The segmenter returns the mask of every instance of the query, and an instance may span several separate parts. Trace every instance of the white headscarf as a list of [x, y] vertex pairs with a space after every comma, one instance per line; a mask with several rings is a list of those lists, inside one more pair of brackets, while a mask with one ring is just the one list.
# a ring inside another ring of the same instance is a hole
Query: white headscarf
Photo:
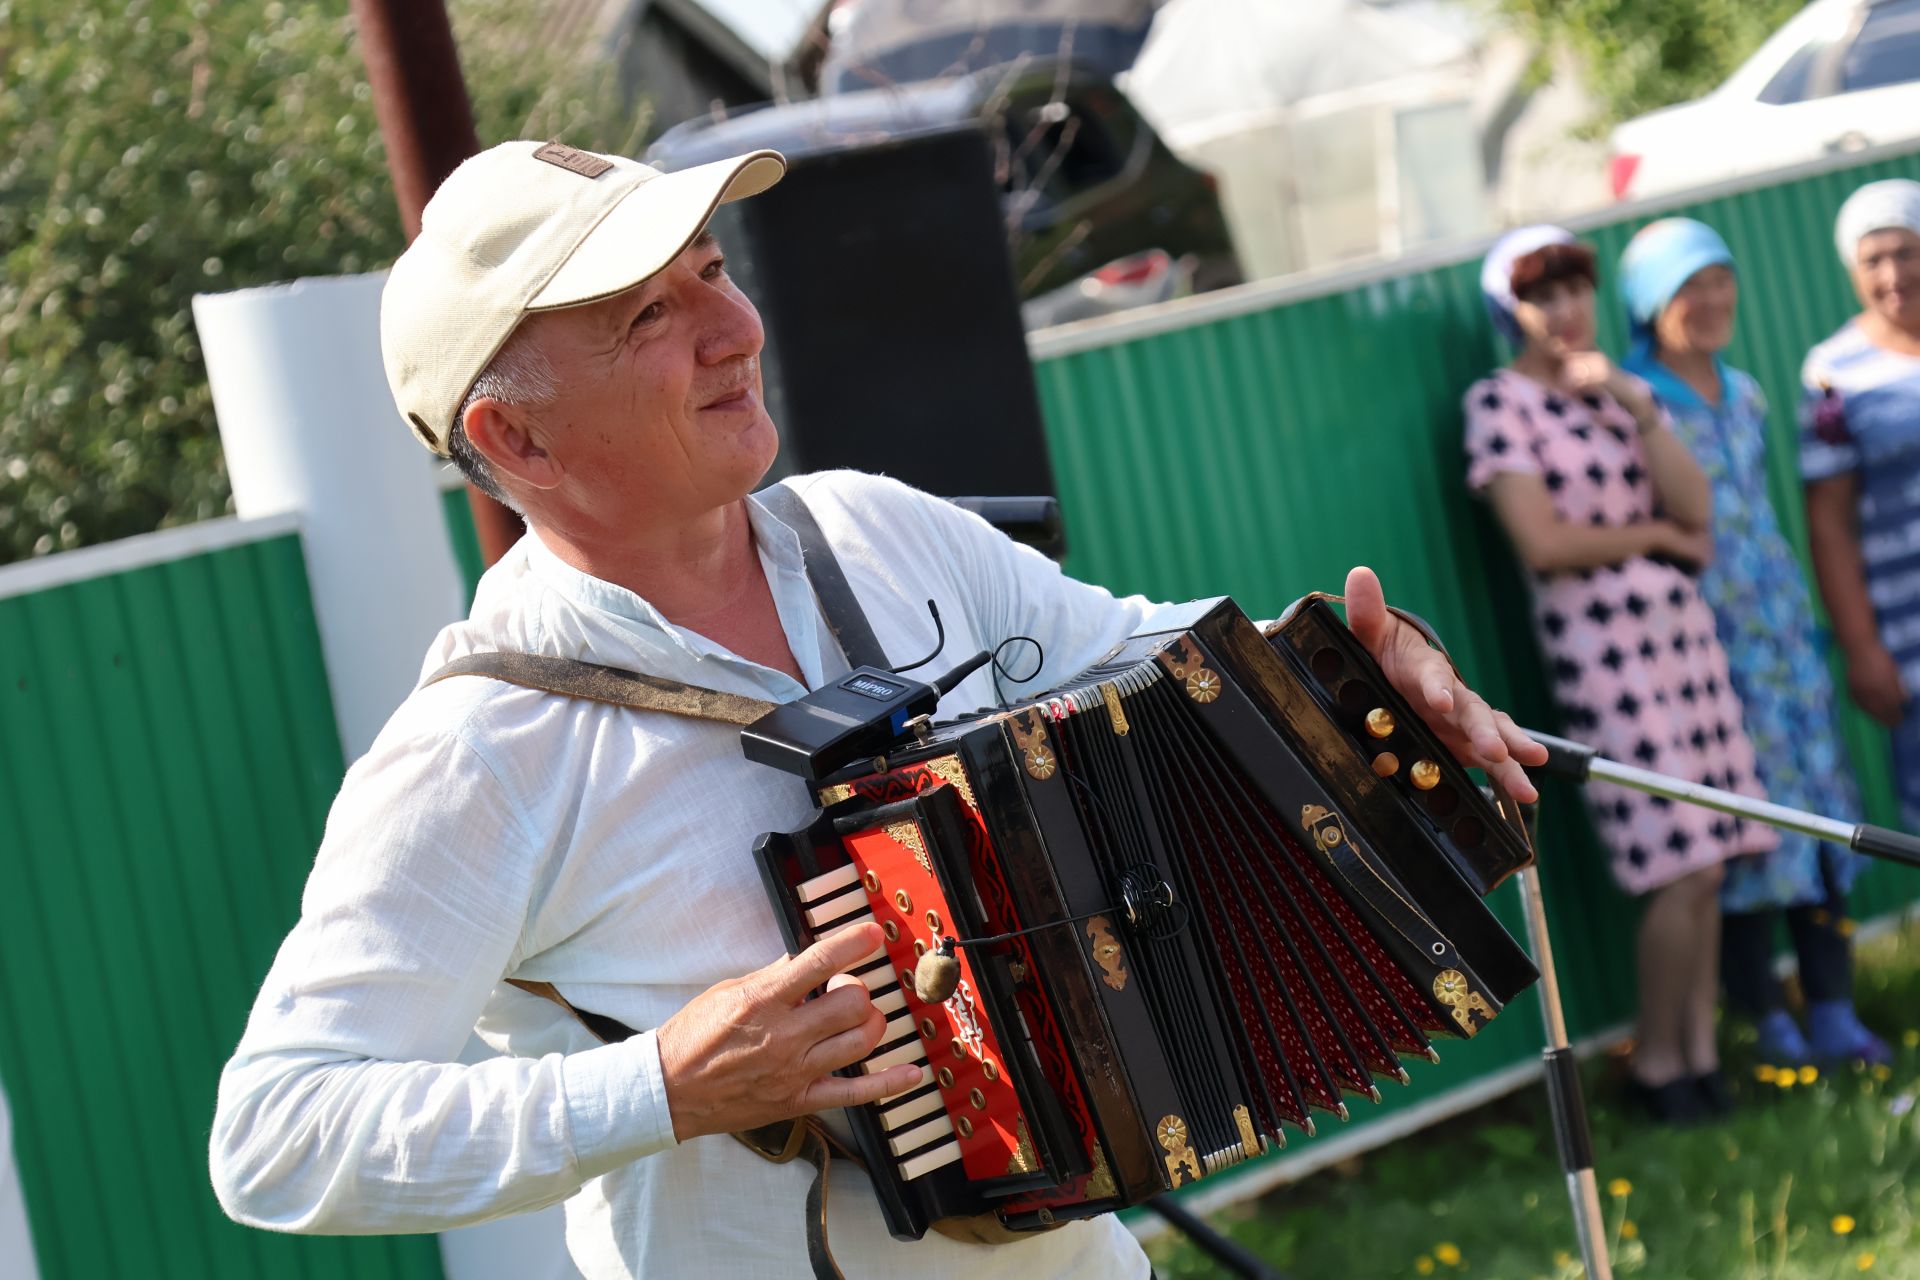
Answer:
[[1497, 329], [1517, 345], [1521, 340], [1521, 333], [1513, 312], [1517, 301], [1512, 284], [1512, 271], [1519, 259], [1551, 245], [1579, 243], [1571, 233], [1555, 225], [1536, 224], [1511, 231], [1497, 241], [1484, 260], [1480, 280], [1481, 291], [1489, 314]]
[[1920, 183], [1910, 179], [1888, 179], [1867, 184], [1855, 191], [1840, 208], [1836, 223], [1836, 246], [1844, 264], [1851, 270], [1855, 266], [1859, 241], [1873, 232], [1893, 228], [1904, 228], [1920, 235]]

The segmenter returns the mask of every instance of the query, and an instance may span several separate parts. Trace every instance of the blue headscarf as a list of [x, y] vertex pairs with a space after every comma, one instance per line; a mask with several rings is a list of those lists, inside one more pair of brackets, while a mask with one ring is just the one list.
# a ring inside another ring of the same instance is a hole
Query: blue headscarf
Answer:
[[1675, 216], [1650, 223], [1632, 238], [1620, 261], [1618, 288], [1628, 316], [1633, 344], [1651, 344], [1654, 324], [1682, 287], [1697, 272], [1714, 265], [1734, 266], [1733, 254], [1719, 234], [1705, 223]]
[[1497, 241], [1484, 260], [1480, 282], [1482, 294], [1490, 317], [1500, 333], [1517, 346], [1524, 339], [1514, 315], [1516, 299], [1512, 285], [1512, 270], [1518, 260], [1540, 249], [1557, 244], [1575, 245], [1577, 239], [1563, 228], [1546, 224], [1536, 224], [1511, 231]]

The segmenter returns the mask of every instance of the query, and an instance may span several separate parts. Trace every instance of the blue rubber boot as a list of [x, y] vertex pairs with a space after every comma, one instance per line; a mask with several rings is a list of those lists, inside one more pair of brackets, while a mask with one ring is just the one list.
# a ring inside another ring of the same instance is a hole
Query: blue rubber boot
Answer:
[[1818, 1061], [1833, 1063], [1861, 1060], [1874, 1065], [1891, 1063], [1893, 1055], [1890, 1047], [1861, 1023], [1851, 1003], [1845, 1000], [1812, 1002], [1808, 1007], [1808, 1042]]
[[1757, 1024], [1758, 1036], [1757, 1054], [1762, 1062], [1777, 1066], [1798, 1066], [1814, 1062], [1814, 1054], [1800, 1028], [1790, 1013], [1785, 1008], [1776, 1008], [1763, 1016]]

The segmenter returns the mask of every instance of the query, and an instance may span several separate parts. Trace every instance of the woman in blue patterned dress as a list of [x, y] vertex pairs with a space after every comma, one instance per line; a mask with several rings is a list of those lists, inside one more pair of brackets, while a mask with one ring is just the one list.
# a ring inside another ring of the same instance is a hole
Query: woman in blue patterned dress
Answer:
[[[1622, 258], [1620, 284], [1634, 340], [1624, 367], [1647, 381], [1712, 483], [1714, 557], [1701, 576], [1700, 589], [1711, 606], [1765, 791], [1774, 802], [1839, 818], [1858, 816], [1859, 802], [1836, 731], [1830, 681], [1817, 645], [1807, 584], [1779, 526], [1768, 494], [1766, 401], [1754, 378], [1727, 365], [1720, 354], [1731, 340], [1738, 286], [1731, 253], [1714, 229], [1691, 219], [1669, 218], [1650, 224], [1633, 239]], [[1762, 1057], [1777, 1063], [1888, 1057], [1887, 1046], [1865, 1029], [1854, 1013], [1845, 896], [1862, 859], [1805, 835], [1783, 834], [1775, 851], [1729, 860], [1722, 886], [1722, 977], [1732, 1006], [1757, 1023]], [[1783, 912], [1798, 958], [1809, 1018], [1805, 1036], [1789, 1012], [1771, 964], [1775, 925]]]
[[1801, 463], [1816, 578], [1846, 658], [1850, 690], [1864, 710], [1891, 729], [1894, 772], [1907, 826], [1920, 831], [1920, 710], [1914, 703], [1920, 684], [1920, 182], [1893, 180], [1866, 185], [1847, 200], [1839, 215], [1835, 241], [1863, 306], [1862, 313], [1809, 353], [1802, 372], [1807, 394], [1802, 415]]
[[1803, 368], [1801, 463], [1815, 576], [1845, 658], [1850, 691], [1858, 705], [1891, 730], [1893, 773], [1907, 827], [1920, 831], [1920, 571], [1920, 182], [1898, 179], [1867, 184], [1847, 199], [1837, 218], [1836, 245], [1862, 306], [1861, 313], [1809, 353]]

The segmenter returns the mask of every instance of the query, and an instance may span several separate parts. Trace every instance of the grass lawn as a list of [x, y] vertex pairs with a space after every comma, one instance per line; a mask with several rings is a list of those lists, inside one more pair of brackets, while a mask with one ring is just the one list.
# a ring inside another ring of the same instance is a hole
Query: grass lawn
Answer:
[[[1899, 1058], [1890, 1069], [1781, 1074], [1755, 1059], [1750, 1029], [1730, 1025], [1723, 1037], [1726, 1066], [1739, 1094], [1739, 1110], [1724, 1124], [1684, 1131], [1657, 1130], [1623, 1112], [1612, 1063], [1590, 1062], [1584, 1070], [1600, 1186], [1616, 1274], [1675, 1280], [1824, 1280], [1864, 1276], [1920, 1279], [1920, 1181], [1910, 1182], [1920, 1149], [1920, 927], [1910, 925], [1861, 947], [1858, 984], [1862, 1015], [1894, 1044]], [[1536, 1086], [1217, 1216], [1215, 1222], [1295, 1280], [1334, 1280], [1463, 1275], [1490, 1280], [1572, 1280], [1583, 1275], [1541, 1088]], [[1171, 1232], [1149, 1248], [1162, 1277], [1199, 1277], [1223, 1274]]]

